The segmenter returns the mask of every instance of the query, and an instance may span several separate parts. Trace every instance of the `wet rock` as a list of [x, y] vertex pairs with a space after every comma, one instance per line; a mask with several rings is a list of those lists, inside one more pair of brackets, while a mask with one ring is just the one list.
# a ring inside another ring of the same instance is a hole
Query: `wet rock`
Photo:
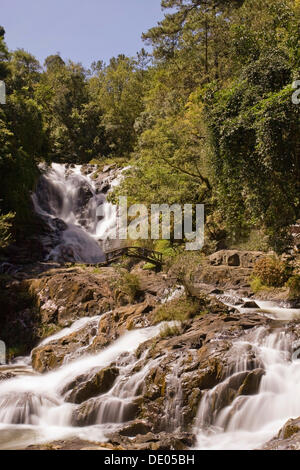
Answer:
[[141, 420], [135, 420], [122, 428], [119, 432], [120, 435], [124, 436], [133, 437], [139, 435], [144, 435], [150, 432], [151, 430], [151, 425], [145, 421]]
[[65, 388], [70, 390], [65, 397], [65, 401], [72, 403], [80, 404], [89, 399], [100, 395], [109, 391], [113, 385], [115, 380], [119, 373], [119, 370], [115, 367], [108, 367], [90, 376], [83, 376], [79, 377]]
[[275, 437], [263, 446], [263, 450], [300, 450], [300, 417], [293, 419], [289, 419], [285, 424], [280, 430], [277, 436]]
[[224, 294], [224, 291], [220, 289], [216, 289], [218, 288], [211, 290], [210, 293], [212, 295], [220, 295]]
[[116, 165], [115, 164], [111, 164], [109, 165], [105, 165], [102, 170], [103, 173], [106, 173], [113, 169]]
[[112, 309], [115, 303], [113, 296], [112, 284], [112, 280], [119, 276], [113, 268], [102, 268], [97, 275], [93, 274], [89, 269], [74, 268], [73, 271], [63, 268], [60, 270], [55, 270], [42, 277], [28, 281], [28, 288], [37, 299], [37, 305], [40, 309], [41, 313], [41, 320], [44, 324], [49, 322], [49, 307], [51, 305], [51, 318], [53, 314], [52, 310], [56, 305], [57, 317], [57, 324], [64, 327], [67, 322], [74, 321], [80, 317], [97, 315]]
[[82, 208], [87, 205], [87, 204], [93, 196], [93, 193], [90, 186], [86, 183], [82, 185], [81, 185], [79, 189], [77, 197], [78, 197], [78, 210], [82, 211]]
[[155, 433], [150, 432], [144, 435], [139, 435], [134, 438], [129, 438], [116, 433], [108, 436], [111, 445], [118, 445], [127, 450], [150, 450], [154, 451], [163, 450], [187, 450], [195, 445], [196, 439], [194, 435], [190, 433], [180, 432], [169, 433], [165, 432]]
[[103, 182], [100, 187], [99, 190], [99, 192], [106, 194], [110, 189], [111, 187], [109, 183], [107, 182]]
[[241, 288], [250, 290], [250, 286], [249, 281], [252, 270], [248, 268], [218, 265], [205, 265], [200, 268], [194, 273], [193, 280], [194, 287], [199, 286], [201, 291], [203, 290], [202, 285], [204, 284], [209, 285], [211, 291], [211, 286], [223, 290], [240, 290]]
[[6, 380], [16, 377], [16, 374], [9, 372], [5, 372], [7, 373], [0, 373], [0, 382]]
[[238, 253], [234, 253], [227, 256], [227, 262], [228, 266], [240, 266], [240, 258]]
[[255, 301], [246, 301], [246, 303], [245, 301], [241, 307], [243, 308], [254, 309], [259, 309], [259, 307]]
[[[115, 397], [108, 397], [106, 396], [104, 400], [103, 397], [93, 398], [86, 401], [81, 404], [73, 411], [72, 418], [72, 425], [81, 427], [97, 424], [100, 420], [102, 424], [109, 423], [116, 423], [133, 421], [137, 419], [139, 411], [139, 403], [134, 401], [130, 402], [124, 401]], [[98, 417], [101, 416], [101, 419]]]
[[262, 377], [265, 375], [265, 370], [258, 368], [248, 373], [239, 389], [238, 390], [237, 395], [253, 395], [257, 393], [258, 392]]
[[295, 418], [297, 419], [289, 419], [287, 422], [279, 432], [278, 434], [278, 438], [281, 439], [288, 439], [292, 437], [295, 434], [299, 432], [300, 432], [300, 418]]

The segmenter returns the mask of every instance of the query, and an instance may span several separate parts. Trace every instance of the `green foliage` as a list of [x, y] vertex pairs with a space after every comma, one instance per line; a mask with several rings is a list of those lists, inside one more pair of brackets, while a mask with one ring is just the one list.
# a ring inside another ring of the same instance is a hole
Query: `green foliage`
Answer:
[[[114, 202], [118, 195], [128, 196], [129, 203], [205, 204], [207, 234], [206, 253], [225, 243], [236, 246], [245, 243], [261, 246], [258, 239], [254, 244], [251, 233], [262, 232], [263, 243], [282, 253], [292, 244], [288, 227], [300, 217], [299, 145], [298, 141], [300, 108], [291, 102], [292, 81], [299, 78], [300, 63], [299, 44], [300, 0], [206, 0], [161, 0], [165, 16], [161, 22], [143, 35], [145, 42], [153, 47], [151, 56], [143, 49], [134, 59], [120, 55], [106, 64], [97, 59], [87, 71], [78, 63], [64, 62], [58, 54], [46, 57], [44, 70], [31, 54], [21, 49], [9, 53], [4, 40], [4, 29], [0, 27], [0, 80], [5, 80], [7, 87], [7, 105], [0, 108], [0, 197], [2, 214], [15, 212], [14, 230], [30, 223], [30, 193], [34, 188], [38, 175], [37, 165], [40, 160], [77, 163], [96, 162], [100, 167], [108, 162], [130, 167], [122, 184], [109, 196]], [[167, 252], [167, 259], [173, 256], [173, 245]]]
[[0, 215], [0, 248], [5, 248], [9, 243], [12, 239], [11, 229], [12, 227], [12, 222], [16, 214], [10, 213], [4, 215]]
[[61, 327], [55, 324], [42, 324], [39, 329], [38, 328], [37, 334], [40, 339], [44, 339], [48, 337], [53, 335], [61, 330]]
[[166, 269], [171, 276], [176, 278], [180, 282], [184, 284], [190, 280], [193, 273], [199, 269], [203, 264], [205, 257], [203, 253], [195, 251], [191, 252], [183, 250], [180, 254], [179, 252], [176, 257], [168, 259], [166, 265]]
[[261, 278], [255, 277], [257, 276], [252, 276], [250, 284], [251, 290], [255, 293], [257, 293], [263, 290], [266, 290], [270, 288], [265, 285], [264, 285], [260, 279]]
[[180, 297], [179, 299], [174, 299], [162, 305], [156, 309], [153, 315], [153, 323], [155, 324], [160, 323], [166, 321], [178, 321], [182, 322], [195, 317], [201, 314], [201, 306], [200, 302], [196, 299], [192, 299], [184, 297]]
[[156, 270], [156, 265], [149, 262], [144, 264], [142, 269], [145, 270]]
[[300, 275], [298, 274], [294, 274], [296, 275], [291, 276], [286, 283], [286, 287], [290, 288], [289, 289], [289, 295], [291, 299], [295, 299], [300, 297]]
[[163, 339], [171, 337], [180, 335], [182, 331], [180, 327], [175, 325], [175, 326], [166, 325], [161, 329], [160, 334], [160, 338]]
[[296, 131], [300, 115], [299, 108], [291, 103], [291, 70], [284, 54], [279, 51], [270, 51], [257, 61], [246, 67], [242, 75], [246, 77], [243, 81], [236, 82], [233, 87], [213, 94], [207, 98], [207, 111], [209, 118], [212, 142], [214, 153], [211, 162], [214, 170], [218, 193], [218, 203], [221, 211], [225, 216], [227, 227], [233, 241], [245, 236], [251, 228], [263, 223], [272, 246], [279, 252], [284, 250], [289, 245], [288, 226], [296, 220], [299, 212], [299, 170]]
[[141, 292], [140, 283], [139, 279], [136, 275], [123, 270], [119, 270], [119, 275], [117, 279], [113, 283], [113, 289], [116, 300], [121, 300], [125, 297], [129, 303], [135, 302], [138, 298]]
[[269, 256], [264, 258], [263, 258], [256, 263], [253, 270], [253, 276], [257, 278], [262, 284], [268, 287], [282, 287], [288, 278], [288, 267], [279, 257], [275, 256]]

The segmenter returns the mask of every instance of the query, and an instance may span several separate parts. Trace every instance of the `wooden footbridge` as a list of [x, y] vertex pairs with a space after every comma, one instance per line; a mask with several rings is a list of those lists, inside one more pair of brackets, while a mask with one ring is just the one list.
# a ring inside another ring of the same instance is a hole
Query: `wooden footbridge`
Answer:
[[139, 247], [135, 247], [129, 246], [131, 247], [124, 247], [112, 250], [105, 253], [106, 261], [104, 263], [109, 264], [125, 256], [142, 259], [155, 265], [158, 267], [161, 267], [163, 263], [163, 257], [162, 253], [152, 250], [145, 248]]

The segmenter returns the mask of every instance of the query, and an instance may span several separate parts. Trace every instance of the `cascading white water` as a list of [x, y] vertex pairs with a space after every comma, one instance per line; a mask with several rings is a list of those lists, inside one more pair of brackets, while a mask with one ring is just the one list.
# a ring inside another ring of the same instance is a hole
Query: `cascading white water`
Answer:
[[[213, 389], [205, 393], [201, 401], [197, 416], [196, 431], [198, 438], [197, 449], [254, 449], [260, 447], [277, 433], [282, 425], [290, 418], [294, 418], [300, 416], [300, 360], [292, 360], [292, 352], [293, 338], [283, 331], [270, 333], [267, 329], [261, 327], [250, 333], [245, 341], [237, 341], [232, 352], [237, 357], [235, 370], [231, 371], [227, 378]], [[255, 353], [257, 367], [263, 367], [265, 371], [257, 394], [248, 396], [242, 395], [235, 398], [231, 404], [214, 414], [216, 403], [229, 381], [235, 374], [248, 370], [246, 357], [250, 347]]]
[[44, 339], [45, 340], [41, 341], [40, 346], [43, 345], [49, 344], [49, 343], [68, 336], [72, 333], [80, 330], [83, 329], [88, 326], [95, 324], [95, 325], [99, 323], [100, 318], [99, 316], [95, 316], [93, 317], [85, 317], [81, 318], [73, 323], [70, 327], [65, 328], [61, 330], [57, 333]]
[[[159, 334], [162, 324], [157, 326], [129, 331], [105, 349], [94, 355], [88, 355], [69, 363], [64, 364], [57, 370], [41, 375], [23, 376], [0, 382], [0, 448], [13, 448], [47, 440], [65, 438], [72, 436], [105, 441], [104, 430], [100, 425], [106, 423], [120, 423], [126, 421], [126, 410], [138, 393], [148, 372], [155, 364], [157, 360], [150, 361], [136, 373], [132, 370], [137, 367], [137, 361], [133, 353], [139, 345]], [[78, 405], [65, 402], [65, 389], [74, 379], [91, 371], [100, 370], [113, 363], [119, 368], [119, 375], [110, 391], [96, 399], [97, 412], [94, 425], [87, 428], [72, 427], [72, 416]], [[53, 335], [52, 339], [57, 339], [57, 335]]]
[[[81, 165], [71, 166], [53, 163], [49, 168], [44, 169], [36, 191], [32, 197], [35, 210], [49, 225], [53, 231], [59, 231], [59, 238], [54, 245], [50, 247], [47, 259], [58, 261], [72, 261], [88, 263], [98, 263], [104, 260], [103, 250], [105, 246], [105, 242], [116, 226], [116, 212], [113, 205], [106, 201], [106, 197], [97, 186], [93, 178], [96, 168], [91, 169], [89, 174], [83, 174]], [[119, 184], [123, 173], [119, 171], [105, 177], [106, 186], [114, 187]]]

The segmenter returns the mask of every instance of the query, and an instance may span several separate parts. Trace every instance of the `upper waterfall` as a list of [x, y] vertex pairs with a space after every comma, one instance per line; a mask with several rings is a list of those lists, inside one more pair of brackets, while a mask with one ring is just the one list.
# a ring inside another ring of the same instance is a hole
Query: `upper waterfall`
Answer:
[[110, 187], [117, 185], [120, 180], [120, 171], [113, 170], [97, 177], [97, 167], [90, 165], [86, 168], [80, 165], [70, 165], [53, 163], [50, 167], [43, 167], [41, 176], [35, 192], [32, 197], [35, 210], [48, 224], [50, 231], [50, 236], [43, 237], [43, 245], [45, 249], [46, 259], [58, 261], [72, 261], [88, 263], [98, 263], [103, 261], [106, 242], [116, 223], [116, 215], [112, 204], [106, 201], [106, 194]]

